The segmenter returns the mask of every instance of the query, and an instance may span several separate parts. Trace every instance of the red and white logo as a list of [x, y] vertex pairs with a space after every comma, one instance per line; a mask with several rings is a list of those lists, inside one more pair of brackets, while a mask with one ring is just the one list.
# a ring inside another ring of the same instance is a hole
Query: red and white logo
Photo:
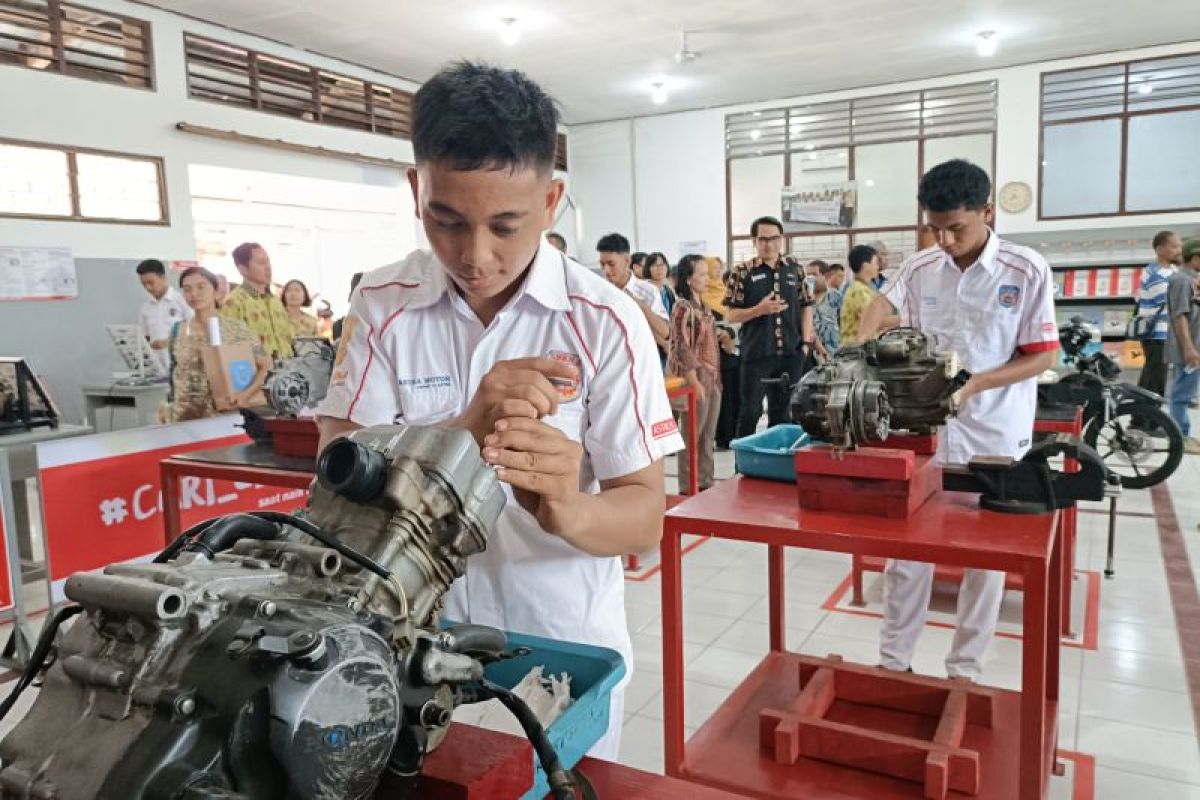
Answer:
[[574, 401], [580, 397], [582, 381], [582, 359], [574, 353], [552, 350], [547, 353], [546, 357], [574, 367], [575, 375], [574, 379], [553, 377], [549, 380], [555, 388], [559, 396], [559, 401], [564, 403]]
[[678, 432], [678, 427], [674, 419], [668, 418], [652, 425], [651, 432], [654, 439], [660, 439]]

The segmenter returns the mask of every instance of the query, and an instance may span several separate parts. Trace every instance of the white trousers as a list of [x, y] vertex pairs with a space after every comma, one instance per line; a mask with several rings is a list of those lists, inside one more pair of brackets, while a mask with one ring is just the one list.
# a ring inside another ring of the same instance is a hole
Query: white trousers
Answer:
[[620, 743], [624, 720], [624, 701], [625, 687], [621, 686], [614, 690], [610, 697], [610, 716], [608, 729], [602, 737], [589, 751], [587, 755], [593, 758], [614, 762], [619, 762]]
[[[921, 562], [890, 560], [885, 570], [885, 615], [881, 635], [881, 666], [902, 672], [910, 668], [913, 654], [927, 616], [934, 576], [934, 565]], [[966, 569], [957, 599], [957, 622], [951, 651], [944, 662], [949, 677], [964, 677], [975, 681], [980, 677], [986, 652], [995, 630], [1004, 593], [1005, 574], [999, 571]]]

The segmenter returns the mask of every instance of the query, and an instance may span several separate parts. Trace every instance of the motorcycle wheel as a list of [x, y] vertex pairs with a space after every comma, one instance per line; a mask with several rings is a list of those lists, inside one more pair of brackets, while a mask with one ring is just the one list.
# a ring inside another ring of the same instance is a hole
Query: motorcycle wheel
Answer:
[[[1182, 459], [1184, 442], [1183, 435], [1173, 420], [1162, 409], [1137, 403], [1124, 403], [1117, 406], [1115, 413], [1106, 423], [1101, 424], [1098, 417], [1084, 430], [1084, 438], [1087, 444], [1097, 450], [1105, 465], [1119, 477], [1123, 487], [1134, 489], [1147, 488], [1163, 481], [1177, 469]], [[1135, 428], [1132, 421], [1136, 418], [1141, 420], [1141, 427]]]

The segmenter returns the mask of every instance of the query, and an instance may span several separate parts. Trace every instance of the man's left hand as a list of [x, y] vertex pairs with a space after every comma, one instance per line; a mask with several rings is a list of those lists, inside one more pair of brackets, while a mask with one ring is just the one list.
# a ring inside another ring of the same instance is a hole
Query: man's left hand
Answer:
[[965, 406], [968, 400], [986, 389], [986, 387], [982, 385], [981, 376], [977, 374], [971, 376], [956, 395], [957, 401], [957, 409], [960, 410]]
[[515, 417], [498, 420], [495, 431], [484, 438], [483, 456], [486, 462], [497, 467], [498, 478], [513, 487], [515, 497], [522, 507], [534, 515], [543, 529], [552, 534], [560, 535], [576, 526], [579, 507], [579, 478], [584, 447], [542, 420]]

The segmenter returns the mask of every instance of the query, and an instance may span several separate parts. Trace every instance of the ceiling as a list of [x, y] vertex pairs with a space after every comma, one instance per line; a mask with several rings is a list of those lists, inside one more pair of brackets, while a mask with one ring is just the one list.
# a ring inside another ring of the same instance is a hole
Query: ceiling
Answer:
[[[1173, 42], [1200, 34], [1200, 1], [1160, 0], [1139, 12], [1125, 0], [973, 0], [962, 2], [859, 0], [519, 0], [492, 3], [487, 0], [338, 0], [156, 0], [150, 4], [418, 81], [429, 78], [445, 61], [465, 57], [523, 69], [559, 99], [568, 124], [770, 99]], [[974, 33], [990, 29], [999, 32], [999, 53], [985, 60], [974, 53]], [[522, 37], [515, 47], [500, 41], [499, 19], [516, 17]], [[683, 29], [700, 58], [681, 67], [673, 58]], [[653, 82], [665, 81], [670, 97], [663, 106], [650, 103]]]

